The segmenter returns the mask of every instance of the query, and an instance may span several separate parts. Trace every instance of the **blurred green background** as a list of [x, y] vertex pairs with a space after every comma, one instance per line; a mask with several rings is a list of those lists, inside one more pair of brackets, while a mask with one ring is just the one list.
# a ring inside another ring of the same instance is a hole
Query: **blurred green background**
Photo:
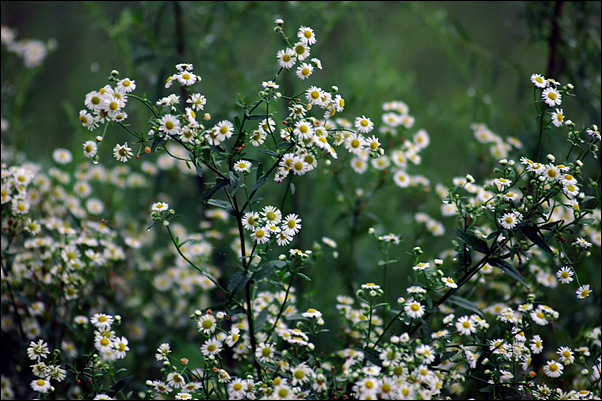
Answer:
[[[566, 116], [581, 124], [600, 124], [600, 2], [484, 2], [386, 2], [376, 1], [342, 2], [47, 2], [2, 2], [2, 24], [17, 30], [17, 39], [56, 39], [58, 48], [50, 53], [40, 69], [24, 72], [19, 60], [9, 60], [2, 52], [2, 116], [10, 121], [10, 129], [2, 133], [2, 143], [24, 151], [30, 159], [50, 164], [52, 151], [58, 147], [70, 148], [78, 159], [82, 142], [93, 137], [77, 120], [86, 93], [105, 85], [112, 69], [136, 81], [138, 94], [146, 93], [153, 100], [167, 93], [162, 84], [178, 62], [194, 63], [196, 73], [202, 77], [201, 91], [208, 99], [207, 109], [216, 119], [232, 117], [238, 93], [255, 99], [261, 81], [272, 79], [276, 69], [276, 51], [285, 47], [280, 37], [273, 32], [274, 18], [284, 18], [284, 31], [293, 36], [300, 25], [312, 27], [318, 40], [311, 55], [321, 59], [325, 70], [315, 73], [309, 83], [326, 88], [336, 84], [346, 100], [345, 117], [367, 116], [378, 122], [383, 101], [403, 100], [416, 120], [412, 133], [422, 128], [430, 134], [431, 145], [421, 153], [423, 163], [412, 171], [450, 187], [452, 178], [470, 173], [478, 180], [491, 171], [492, 164], [484, 162], [487, 151], [475, 142], [470, 123], [485, 122], [498, 136], [521, 138], [526, 156], [535, 154], [538, 136], [530, 75], [535, 72], [575, 86], [576, 97], [562, 103]], [[365, 209], [387, 219], [379, 222], [382, 230], [404, 235], [404, 243], [392, 251], [402, 267], [391, 271], [391, 285], [401, 290], [408, 284], [404, 277], [411, 262], [406, 253], [419, 244], [433, 257], [450, 246], [450, 236], [433, 238], [425, 243], [418, 242], [413, 215], [420, 210], [438, 218], [439, 203], [436, 197], [411, 189], [403, 190], [390, 186], [374, 197]], [[339, 263], [344, 264], [346, 224], [328, 213], [334, 195], [327, 177], [317, 176], [307, 181], [299, 180], [291, 209], [304, 219], [299, 248], [309, 248], [315, 238], [332, 237], [341, 244]], [[379, 257], [373, 250], [376, 244], [365, 236], [355, 245], [356, 282], [378, 281], [373, 272]], [[315, 279], [312, 289], [329, 296], [346, 291], [327, 262], [307, 274]], [[566, 137], [547, 135], [542, 154], [552, 153], [565, 143]], [[145, 122], [146, 114], [128, 110], [132, 124]], [[586, 167], [599, 178], [599, 161]], [[365, 230], [376, 222], [365, 219], [360, 227]], [[594, 294], [600, 294], [599, 277], [593, 284]], [[390, 296], [392, 301], [400, 294], [394, 290]]]

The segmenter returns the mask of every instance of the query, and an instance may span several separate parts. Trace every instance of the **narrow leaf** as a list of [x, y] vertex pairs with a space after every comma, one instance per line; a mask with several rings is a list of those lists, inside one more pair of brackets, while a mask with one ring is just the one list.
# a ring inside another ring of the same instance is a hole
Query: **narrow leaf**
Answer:
[[258, 178], [253, 188], [253, 192], [254, 191], [261, 187], [266, 182], [267, 178], [265, 175], [263, 175]]
[[227, 290], [233, 293], [236, 293], [242, 289], [249, 280], [250, 279], [249, 275], [244, 273], [245, 272], [237, 272], [232, 278], [228, 284], [227, 288], [229, 289]]
[[523, 278], [521, 274], [508, 262], [501, 259], [496, 258], [492, 258], [489, 262], [490, 264], [499, 268], [507, 274], [513, 278], [518, 281], [526, 287], [528, 287]]
[[464, 298], [456, 296], [450, 296], [448, 301], [458, 306], [463, 308], [474, 312], [483, 317], [483, 313], [477, 305], [472, 302], [469, 301]]
[[487, 242], [482, 239], [477, 237], [471, 233], [462, 231], [463, 230], [456, 229], [457, 235], [468, 245], [474, 250], [481, 253], [488, 253], [489, 249]]
[[525, 236], [530, 239], [533, 243], [546, 252], [550, 254], [555, 254], [542, 237], [541, 234], [536, 226], [525, 225], [521, 229]]
[[229, 184], [229, 181], [224, 179], [218, 178], [213, 186], [208, 189], [202, 194], [200, 198], [201, 202], [206, 202], [212, 198], [219, 190]]

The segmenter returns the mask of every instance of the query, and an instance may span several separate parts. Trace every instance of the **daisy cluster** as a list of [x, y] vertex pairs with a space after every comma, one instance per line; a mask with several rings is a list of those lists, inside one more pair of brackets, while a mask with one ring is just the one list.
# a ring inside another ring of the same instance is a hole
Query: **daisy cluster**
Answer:
[[253, 241], [258, 244], [265, 244], [269, 242], [274, 239], [279, 246], [285, 246], [289, 244], [302, 227], [301, 220], [297, 214], [291, 213], [283, 217], [281, 211], [274, 206], [268, 205], [263, 208], [260, 212], [249, 211], [244, 214], [242, 219], [244, 228], [251, 232], [251, 236]]

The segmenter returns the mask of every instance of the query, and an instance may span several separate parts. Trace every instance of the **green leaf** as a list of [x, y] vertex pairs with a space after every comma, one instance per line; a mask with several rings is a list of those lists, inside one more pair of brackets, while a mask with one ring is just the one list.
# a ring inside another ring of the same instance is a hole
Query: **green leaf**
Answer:
[[230, 184], [229, 184], [232, 190], [232, 194], [234, 194], [239, 187], [241, 181], [240, 176], [236, 171], [230, 170], [229, 172]]
[[274, 260], [269, 262], [262, 264], [258, 270], [253, 273], [252, 277], [254, 281], [259, 281], [271, 275], [276, 267], [281, 267], [286, 264], [284, 261]]
[[255, 324], [254, 329], [255, 333], [257, 333], [261, 331], [267, 320], [268, 315], [270, 307], [269, 309], [267, 307], [262, 310], [261, 311], [255, 319]]
[[253, 115], [247, 115], [246, 118], [250, 120], [262, 120], [267, 118], [267, 115], [265, 114], [257, 114]]
[[236, 130], [239, 131], [241, 130], [241, 122], [239, 117], [237, 116], [235, 116], [234, 119]]
[[275, 152], [270, 150], [264, 149], [258, 149], [257, 151], [261, 153], [263, 153], [277, 158], [279, 156], [278, 153]]
[[382, 361], [379, 356], [380, 352], [372, 348], [368, 348], [363, 349], [359, 349], [365, 356], [367, 360], [368, 360], [377, 366], [382, 367]]
[[221, 200], [209, 199], [206, 203], [217, 207], [222, 208], [226, 210], [231, 214], [232, 212], [232, 208], [230, 204], [228, 202]]
[[231, 279], [227, 287], [228, 291], [235, 293], [239, 292], [246, 284], [249, 281], [250, 277], [249, 275], [243, 272], [237, 272]]
[[457, 228], [456, 230], [457, 235], [469, 246], [474, 250], [481, 253], [485, 254], [489, 252], [489, 248], [486, 241], [482, 239], [477, 237], [471, 233], [463, 231]]
[[106, 391], [107, 395], [112, 396], [113, 396], [124, 388], [126, 383], [132, 380], [135, 376], [131, 375], [119, 381], [112, 386], [111, 386], [109, 390]]
[[197, 174], [199, 177], [203, 177], [203, 168], [202, 161], [199, 159], [197, 159], [195, 165], [196, 170]]
[[513, 278], [518, 281], [526, 287], [528, 287], [523, 278], [521, 274], [508, 262], [501, 259], [496, 258], [492, 258], [488, 263], [499, 268], [507, 274]]
[[555, 254], [545, 241], [541, 234], [536, 226], [525, 225], [520, 229], [526, 237], [530, 239], [533, 243], [546, 252], [550, 254]]
[[463, 308], [474, 312], [483, 317], [483, 313], [477, 305], [472, 302], [469, 301], [464, 298], [453, 295], [449, 297], [449, 302]]
[[229, 184], [229, 180], [222, 179], [221, 177], [217, 179], [215, 184], [211, 187], [201, 194], [200, 201], [206, 203], [222, 188]]
[[311, 278], [306, 275], [302, 273], [297, 273], [298, 276], [309, 282], [313, 281], [311, 279]]
[[254, 191], [261, 187], [266, 181], [268, 176], [262, 175], [257, 180], [253, 188], [253, 192]]

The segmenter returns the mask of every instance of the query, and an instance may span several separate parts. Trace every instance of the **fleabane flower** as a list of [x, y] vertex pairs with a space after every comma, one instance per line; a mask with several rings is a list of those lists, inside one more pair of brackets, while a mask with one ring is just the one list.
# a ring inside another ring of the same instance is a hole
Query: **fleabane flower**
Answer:
[[561, 104], [562, 97], [558, 90], [557, 89], [552, 87], [547, 87], [542, 93], [542, 98], [545, 103], [549, 106], [551, 107], [558, 106]]
[[122, 145], [117, 144], [114, 148], [113, 150], [113, 154], [115, 158], [119, 161], [124, 163], [128, 161], [132, 156], [133, 155], [132, 150], [128, 145], [127, 142]]
[[175, 75], [171, 78], [177, 80], [181, 85], [186, 86], [190, 86], [194, 84], [198, 81], [200, 81], [200, 77], [199, 77], [193, 73], [188, 71], [184, 71], [181, 73]]
[[84, 127], [91, 131], [95, 129], [97, 127], [98, 123], [97, 119], [91, 115], [88, 111], [84, 110], [80, 110], [79, 117], [80, 121]]
[[306, 99], [310, 104], [317, 105], [321, 105], [325, 102], [323, 100], [325, 92], [320, 88], [315, 86], [310, 86], [306, 91]]
[[533, 73], [530, 78], [530, 79], [533, 84], [537, 87], [542, 89], [547, 87], [549, 82], [542, 75]]
[[469, 335], [473, 333], [475, 333], [477, 328], [473, 318], [468, 316], [462, 316], [457, 320], [456, 324], [456, 328], [461, 335]]
[[285, 69], [289, 69], [293, 67], [295, 64], [297, 60], [296, 54], [294, 50], [290, 48], [286, 48], [288, 49], [278, 51], [277, 54], [277, 58], [279, 63], [281, 67]]
[[313, 65], [306, 63], [302, 63], [298, 68], [297, 66], [296, 74], [299, 79], [303, 80], [309, 78], [312, 74], [314, 69]]
[[316, 43], [316, 38], [313, 29], [308, 27], [302, 26], [298, 29], [297, 36], [299, 38], [300, 42], [306, 45], [310, 45], [310, 46]]
[[126, 78], [119, 80], [116, 85], [116, 88], [121, 91], [125, 93], [129, 93], [135, 90], [136, 88], [136, 84], [134, 80], [130, 80], [129, 78]]
[[368, 133], [372, 131], [374, 127], [374, 123], [371, 120], [371, 119], [364, 116], [360, 117], [356, 117], [354, 121], [354, 125], [357, 130], [361, 133], [364, 134]]
[[95, 141], [89, 140], [90, 141], [86, 141], [83, 145], [83, 152], [86, 158], [93, 158], [97, 153], [98, 149], [97, 144]]
[[445, 277], [441, 278], [441, 279], [443, 283], [444, 283], [446, 287], [453, 288], [457, 288], [457, 285], [454, 280], [450, 277]]
[[556, 108], [556, 109], [552, 114], [551, 116], [553, 125], [557, 127], [561, 127], [564, 123], [564, 114], [563, 109], [560, 109]]
[[293, 52], [296, 57], [299, 61], [305, 60], [310, 54], [310, 47], [302, 42], [297, 42], [293, 47]]
[[420, 304], [421, 303], [415, 300], [411, 299], [406, 302], [404, 306], [404, 310], [407, 315], [412, 318], [419, 318], [425, 314], [424, 306]]
[[583, 299], [587, 297], [591, 294], [590, 285], [586, 284], [588, 285], [582, 285], [576, 290], [576, 294], [579, 299]]
[[546, 365], [542, 368], [544, 369], [544, 373], [548, 376], [554, 378], [561, 376], [563, 372], [563, 366], [562, 364], [552, 360], [546, 362]]
[[180, 127], [180, 123], [179, 119], [175, 116], [170, 114], [166, 114], [160, 119], [159, 124], [159, 130], [167, 134], [178, 134]]
[[192, 109], [195, 110], [203, 110], [205, 105], [206, 105], [206, 97], [199, 93], [195, 93], [190, 95], [186, 102], [191, 104]]
[[252, 165], [252, 163], [247, 160], [242, 159], [237, 161], [234, 165], [234, 170], [238, 172], [246, 172], [246, 173], [250, 172]]
[[501, 224], [503, 228], [508, 229], [513, 229], [522, 219], [522, 215], [521, 213], [517, 211], [512, 211], [514, 212], [509, 212], [505, 214], [499, 219], [499, 223]]
[[260, 244], [263, 244], [268, 242], [270, 237], [271, 232], [268, 227], [260, 227], [253, 231], [251, 235], [251, 236], [253, 240]]
[[571, 267], [567, 266], [564, 266], [556, 272], [556, 276], [557, 276], [561, 283], [565, 284], [569, 283], [573, 281], [572, 277], [574, 273]]
[[152, 209], [150, 209], [154, 212], [160, 212], [168, 209], [169, 205], [167, 203], [163, 202], [156, 202], [152, 205]]

